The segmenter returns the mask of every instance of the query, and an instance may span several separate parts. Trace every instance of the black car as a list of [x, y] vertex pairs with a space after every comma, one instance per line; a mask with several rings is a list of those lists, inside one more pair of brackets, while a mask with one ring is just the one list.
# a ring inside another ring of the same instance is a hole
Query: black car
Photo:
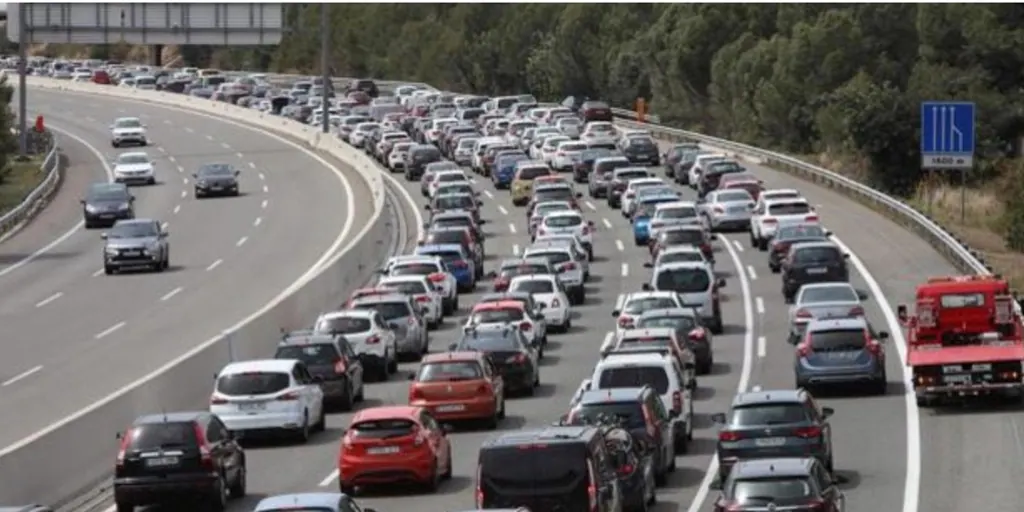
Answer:
[[533, 395], [540, 383], [539, 352], [540, 347], [534, 347], [517, 327], [500, 327], [482, 326], [464, 328], [463, 338], [449, 346], [449, 351], [477, 351], [485, 353], [503, 378], [508, 392], [521, 392], [529, 396]]
[[616, 168], [628, 167], [632, 165], [626, 157], [616, 154], [617, 156], [604, 157], [594, 163], [592, 170], [588, 176], [588, 193], [591, 198], [607, 198], [609, 189], [611, 186], [613, 174]]
[[228, 498], [237, 499], [246, 494], [246, 456], [242, 448], [217, 416], [205, 411], [171, 412], [143, 416], [136, 419], [127, 432], [117, 434], [120, 444], [117, 455], [113, 485], [114, 501], [119, 512], [132, 510], [139, 506], [170, 504], [182, 501], [190, 501], [215, 510], [225, 510]]
[[579, 108], [580, 117], [586, 122], [602, 121], [613, 122], [613, 114], [609, 105], [605, 102], [589, 100], [582, 103]]
[[239, 196], [239, 189], [238, 176], [240, 172], [229, 164], [219, 163], [202, 165], [192, 176], [194, 181], [194, 195], [197, 199], [210, 196]]
[[657, 146], [653, 139], [646, 137], [634, 137], [625, 140], [621, 146], [621, 151], [630, 161], [636, 164], [655, 166], [660, 165], [660, 154]]
[[[729, 174], [737, 174], [745, 172], [746, 168], [734, 161], [726, 160], [714, 162], [709, 165], [700, 176], [700, 180], [697, 185], [697, 189], [699, 197], [703, 198], [710, 192], [717, 189], [721, 183], [723, 176]], [[751, 179], [755, 179], [751, 175]]]
[[360, 91], [365, 93], [372, 98], [375, 98], [379, 96], [379, 89], [375, 81], [370, 79], [358, 79], [352, 81], [349, 85], [347, 92], [351, 92]]
[[86, 229], [111, 226], [119, 219], [131, 219], [135, 217], [133, 205], [135, 198], [124, 183], [93, 183], [86, 192], [85, 198], [80, 201], [83, 207], [83, 221]]
[[791, 245], [787, 254], [781, 265], [782, 275], [782, 291], [786, 304], [791, 304], [802, 285], [817, 282], [849, 282], [849, 273], [847, 262], [849, 255], [831, 241], [821, 241], [819, 242], [804, 242]]
[[[677, 177], [676, 173], [682, 165], [686, 156], [700, 151], [699, 144], [690, 142], [692, 143], [686, 143], [676, 144], [662, 154], [662, 161], [665, 167], [666, 176], [672, 178], [676, 178], [676, 181], [683, 184], [687, 184], [688, 180], [688, 176], [682, 178], [686, 181], [680, 181], [679, 177]], [[688, 173], [689, 167], [681, 172]]]
[[447, 194], [435, 196], [424, 208], [433, 215], [449, 211], [468, 211], [472, 213], [474, 221], [478, 223], [481, 221], [480, 210], [482, 203], [474, 194], [459, 193], [451, 194]]
[[770, 458], [742, 461], [736, 464], [729, 477], [721, 487], [721, 494], [715, 502], [715, 510], [724, 510], [740, 512], [772, 510], [811, 510], [827, 512], [845, 512], [845, 496], [828, 470], [816, 458], [794, 457], [790, 458]]
[[820, 242], [827, 241], [832, 234], [817, 224], [794, 224], [792, 225], [783, 225], [779, 227], [769, 243], [768, 252], [768, 264], [772, 273], [779, 273], [781, 269], [781, 262], [788, 253], [791, 246], [802, 242]]
[[430, 144], [419, 144], [410, 148], [407, 154], [404, 169], [404, 174], [407, 181], [416, 181], [421, 178], [427, 165], [434, 162], [439, 162], [443, 160], [443, 156], [438, 148]]
[[472, 240], [471, 228], [456, 226], [449, 227], [434, 227], [427, 232], [423, 240], [419, 245], [434, 245], [459, 244], [467, 254], [472, 254], [477, 270], [477, 279], [482, 278], [484, 273], [483, 269], [485, 256], [485, 251], [482, 243], [474, 243]]
[[624, 505], [613, 461], [605, 445], [605, 438], [599, 428], [588, 426], [552, 426], [535, 429], [508, 432], [488, 440], [480, 447], [478, 457], [476, 491], [476, 507], [483, 509], [494, 509], [523, 507], [535, 511], [556, 511], [619, 512]]
[[575, 183], [588, 183], [590, 174], [594, 170], [594, 166], [597, 159], [620, 155], [615, 149], [589, 147], [582, 151], [580, 160], [575, 162], [572, 170]]
[[354, 403], [362, 401], [364, 396], [364, 367], [360, 359], [343, 335], [320, 334], [307, 331], [298, 331], [285, 334], [277, 347], [274, 359], [292, 359], [302, 361], [323, 392], [325, 404], [336, 405], [341, 411], [350, 411]]

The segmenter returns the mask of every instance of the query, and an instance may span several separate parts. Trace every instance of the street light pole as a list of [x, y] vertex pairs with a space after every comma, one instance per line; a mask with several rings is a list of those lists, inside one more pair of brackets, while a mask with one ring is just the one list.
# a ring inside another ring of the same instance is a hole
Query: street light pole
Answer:
[[323, 96], [322, 101], [322, 133], [329, 133], [330, 126], [329, 111], [329, 94], [332, 90], [331, 79], [329, 69], [329, 60], [328, 56], [329, 46], [329, 36], [328, 5], [326, 2], [321, 5], [321, 65]]
[[20, 156], [24, 158], [28, 153], [27, 105], [27, 87], [26, 83], [27, 67], [27, 48], [29, 44], [29, 40], [27, 27], [25, 3], [21, 2], [16, 4], [19, 11], [19, 66], [18, 71], [19, 131], [19, 148]]

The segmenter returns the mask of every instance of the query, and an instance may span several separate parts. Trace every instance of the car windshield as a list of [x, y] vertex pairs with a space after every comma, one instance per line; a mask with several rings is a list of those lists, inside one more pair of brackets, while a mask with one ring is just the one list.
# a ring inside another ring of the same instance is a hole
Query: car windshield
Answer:
[[717, 195], [717, 202], [750, 202], [754, 200], [748, 191], [741, 189], [736, 190], [731, 190], [726, 192], [722, 192]]
[[802, 404], [793, 402], [787, 403], [778, 402], [752, 405], [734, 408], [729, 421], [729, 426], [735, 428], [742, 428], [752, 426], [777, 425], [801, 423], [807, 422], [809, 419]]
[[390, 289], [394, 289], [400, 293], [408, 295], [414, 295], [425, 294], [429, 292], [425, 283], [418, 281], [403, 281], [399, 282], [390, 282], [382, 285]]
[[118, 157], [117, 164], [122, 165], [149, 164], [149, 157], [145, 154], [135, 153], [130, 154], [123, 154]]
[[395, 266], [390, 272], [391, 275], [399, 276], [408, 275], [428, 275], [439, 272], [439, 270], [435, 264], [429, 263], [411, 263], [409, 264]]
[[485, 309], [472, 313], [468, 320], [468, 324], [495, 323], [517, 322], [524, 319], [523, 311], [518, 308], [496, 308], [494, 309]]
[[602, 418], [614, 418], [619, 421], [622, 427], [629, 429], [640, 429], [646, 426], [642, 408], [640, 402], [600, 402], [598, 403], [581, 405], [574, 410], [571, 415], [571, 420], [598, 424]]
[[786, 477], [782, 478], [744, 480], [735, 481], [731, 490], [733, 501], [741, 505], [762, 505], [772, 502], [786, 502], [812, 496], [812, 489], [806, 478], [800, 477]]
[[633, 315], [637, 315], [647, 310], [676, 307], [680, 306], [674, 299], [667, 297], [647, 297], [630, 300], [622, 312]]
[[663, 232], [661, 236], [661, 241], [666, 245], [699, 245], [705, 242], [703, 230], [697, 229], [672, 229]]
[[212, 165], [204, 165], [199, 169], [197, 174], [201, 176], [228, 176], [233, 174], [233, 169], [228, 164], [214, 164]]
[[320, 366], [333, 364], [340, 356], [335, 346], [329, 343], [313, 343], [315, 344], [279, 346], [275, 354], [275, 359], [292, 359], [299, 360], [310, 366]]
[[696, 321], [693, 317], [684, 315], [675, 315], [671, 316], [661, 316], [641, 317], [636, 324], [636, 328], [640, 329], [647, 328], [671, 328], [689, 330], [696, 328], [698, 325]]
[[858, 302], [859, 298], [855, 290], [848, 286], [815, 286], [813, 287], [805, 287], [800, 291], [799, 300], [799, 304], [809, 304], [827, 302]]
[[440, 210], [463, 209], [473, 209], [476, 205], [476, 201], [474, 197], [463, 195], [443, 195], [435, 199], [435, 208]]
[[316, 327], [316, 331], [321, 332], [335, 334], [351, 334], [367, 332], [371, 330], [372, 326], [370, 319], [365, 317], [347, 316], [340, 316], [331, 318], [322, 319]]
[[411, 316], [411, 312], [408, 304], [404, 302], [391, 301], [389, 302], [370, 302], [353, 305], [353, 309], [362, 310], [376, 310], [380, 314], [384, 321], [388, 321]]
[[810, 340], [811, 348], [815, 351], [821, 351], [825, 352], [834, 351], [850, 351], [861, 350], [865, 348], [867, 341], [867, 337], [865, 331], [861, 329], [831, 329], [827, 330], [816, 330], [808, 334]]
[[625, 171], [618, 174], [617, 179], [624, 181], [628, 181], [636, 179], [640, 179], [649, 177], [648, 171], [642, 171], [638, 170], [636, 171]]
[[580, 216], [564, 215], [557, 216], [550, 216], [545, 219], [545, 225], [549, 227], [561, 228], [570, 227], [575, 227], [583, 224], [583, 220]]
[[121, 200], [127, 202], [130, 195], [123, 189], [119, 188], [94, 188], [89, 190], [88, 197], [89, 200], [104, 201], [112, 201]]
[[141, 128], [142, 124], [140, 120], [136, 119], [117, 119], [114, 124], [115, 128]]
[[699, 292], [707, 290], [711, 284], [711, 279], [707, 271], [702, 268], [684, 268], [679, 268], [663, 269], [658, 272], [656, 280], [656, 288], [659, 290], [669, 290], [684, 293], [688, 293]]
[[604, 368], [601, 372], [597, 389], [652, 386], [660, 396], [668, 392], [669, 381], [664, 368], [660, 366], [623, 366], [619, 367]]
[[571, 260], [571, 257], [569, 253], [564, 251], [550, 251], [548, 252], [531, 252], [527, 257], [534, 257], [545, 258], [552, 266], [556, 266]]
[[421, 366], [416, 378], [417, 382], [444, 382], [464, 380], [475, 380], [483, 378], [482, 370], [478, 362], [474, 361], [449, 361], [447, 362], [436, 362], [426, 363]]
[[230, 396], [240, 396], [270, 394], [286, 389], [290, 386], [290, 378], [288, 373], [280, 372], [246, 372], [225, 375], [220, 377], [217, 382], [217, 391], [222, 394]]
[[108, 238], [115, 239], [133, 238], [154, 237], [159, 234], [159, 229], [154, 223], [144, 222], [133, 222], [129, 223], [118, 223], [107, 234]]
[[697, 213], [695, 207], [683, 206], [678, 207], [671, 207], [663, 208], [657, 211], [656, 218], [663, 219], [682, 219], [697, 218]]
[[530, 167], [522, 168], [519, 172], [519, 180], [533, 180], [537, 178], [542, 176], [546, 176], [551, 174], [550, 170], [546, 167], [541, 167], [538, 166], [534, 167]]
[[793, 256], [794, 262], [802, 264], [827, 264], [836, 262], [841, 259], [840, 254], [838, 249], [833, 247], [806, 247], [796, 250]]
[[522, 292], [534, 294], [540, 294], [555, 293], [555, 286], [550, 280], [544, 279], [523, 279], [515, 282], [514, 286], [510, 288], [510, 291], [517, 292]]

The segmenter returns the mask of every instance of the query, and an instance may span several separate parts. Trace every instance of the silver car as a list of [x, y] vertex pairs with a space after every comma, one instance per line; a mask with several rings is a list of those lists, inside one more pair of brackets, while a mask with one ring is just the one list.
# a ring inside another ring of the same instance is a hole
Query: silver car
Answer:
[[716, 279], [713, 270], [710, 265], [694, 262], [680, 262], [668, 264], [655, 268], [650, 283], [643, 284], [643, 291], [669, 291], [677, 293], [682, 299], [684, 307], [691, 307], [698, 310], [704, 325], [708, 326], [714, 334], [721, 334], [723, 330], [723, 320], [721, 315], [720, 298], [720, 289], [725, 287], [726, 283], [722, 278]]
[[698, 208], [708, 228], [712, 231], [746, 231], [750, 225], [750, 221], [755, 204], [755, 199], [744, 189], [726, 189], [709, 192], [704, 199], [698, 200]]
[[419, 309], [409, 296], [398, 294], [369, 296], [354, 300], [349, 308], [357, 310], [367, 310], [372, 309], [378, 311], [386, 325], [395, 333], [397, 349], [399, 354], [416, 358], [429, 352], [429, 338], [426, 322], [423, 317], [425, 309]]
[[538, 242], [526, 249], [523, 258], [544, 257], [556, 268], [559, 281], [563, 284], [572, 305], [580, 305], [585, 301], [584, 271], [580, 259], [586, 259], [585, 253], [581, 254], [570, 244], [554, 242]]
[[528, 231], [532, 238], [535, 230], [547, 214], [558, 211], [573, 211], [574, 209], [571, 203], [567, 201], [547, 201], [542, 203], [538, 203], [533, 209], [528, 219]]
[[658, 251], [655, 261], [643, 263], [645, 268], [657, 268], [667, 264], [681, 262], [696, 262], [709, 265], [714, 269], [714, 262], [710, 261], [704, 253], [699, 247], [691, 245], [674, 245]]
[[656, 239], [662, 229], [673, 226], [696, 224], [700, 223], [699, 211], [696, 203], [689, 201], [673, 201], [661, 203], [656, 205], [654, 213], [649, 223], [649, 227], [650, 239]]
[[101, 234], [101, 238], [105, 240], [103, 253], [105, 274], [109, 275], [127, 267], [146, 267], [161, 273], [169, 267], [169, 244], [167, 240], [168, 234], [161, 226], [159, 222], [151, 219], [128, 219], [117, 221], [109, 232]]
[[823, 282], [821, 283], [809, 283], [801, 286], [793, 305], [790, 306], [788, 315], [790, 327], [789, 340], [791, 344], [802, 338], [807, 326], [811, 320], [818, 319], [853, 317], [862, 317], [866, 314], [861, 303], [869, 297], [865, 291], [857, 289], [847, 282]]
[[570, 247], [573, 249], [573, 254], [577, 261], [583, 270], [583, 277], [584, 281], [589, 281], [590, 277], [590, 261], [587, 256], [587, 253], [582, 240], [574, 234], [568, 233], [547, 233], [543, 234], [538, 234], [533, 241], [534, 245], [545, 243], [549, 243], [554, 245]]

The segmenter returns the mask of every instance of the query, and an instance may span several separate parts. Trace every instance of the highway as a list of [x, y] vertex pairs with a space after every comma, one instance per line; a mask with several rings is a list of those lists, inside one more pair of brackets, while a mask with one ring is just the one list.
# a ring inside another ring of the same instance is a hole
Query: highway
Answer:
[[[230, 123], [145, 103], [31, 89], [29, 115], [41, 114], [60, 135], [69, 163], [68, 178], [55, 203], [23, 231], [0, 246], [0, 287], [13, 293], [0, 294], [0, 325], [4, 326], [4, 356], [0, 361], [0, 408], [5, 428], [0, 431], [0, 447], [11, 445], [145, 375], [262, 307], [318, 262], [339, 236], [354, 234], [353, 216], [368, 217], [372, 204], [351, 199], [368, 195], [367, 187], [352, 171], [332, 172], [317, 159], [284, 140]], [[152, 144], [144, 150], [155, 160], [159, 184], [134, 188], [137, 216], [156, 218], [168, 224], [172, 268], [163, 273], [102, 274], [102, 230], [83, 230], [79, 202], [89, 181], [106, 179], [109, 163], [120, 151], [110, 146], [109, 125], [118, 116], [140, 116], [147, 125]], [[241, 170], [241, 197], [195, 200], [191, 194], [191, 174], [201, 163], [226, 162]]]

